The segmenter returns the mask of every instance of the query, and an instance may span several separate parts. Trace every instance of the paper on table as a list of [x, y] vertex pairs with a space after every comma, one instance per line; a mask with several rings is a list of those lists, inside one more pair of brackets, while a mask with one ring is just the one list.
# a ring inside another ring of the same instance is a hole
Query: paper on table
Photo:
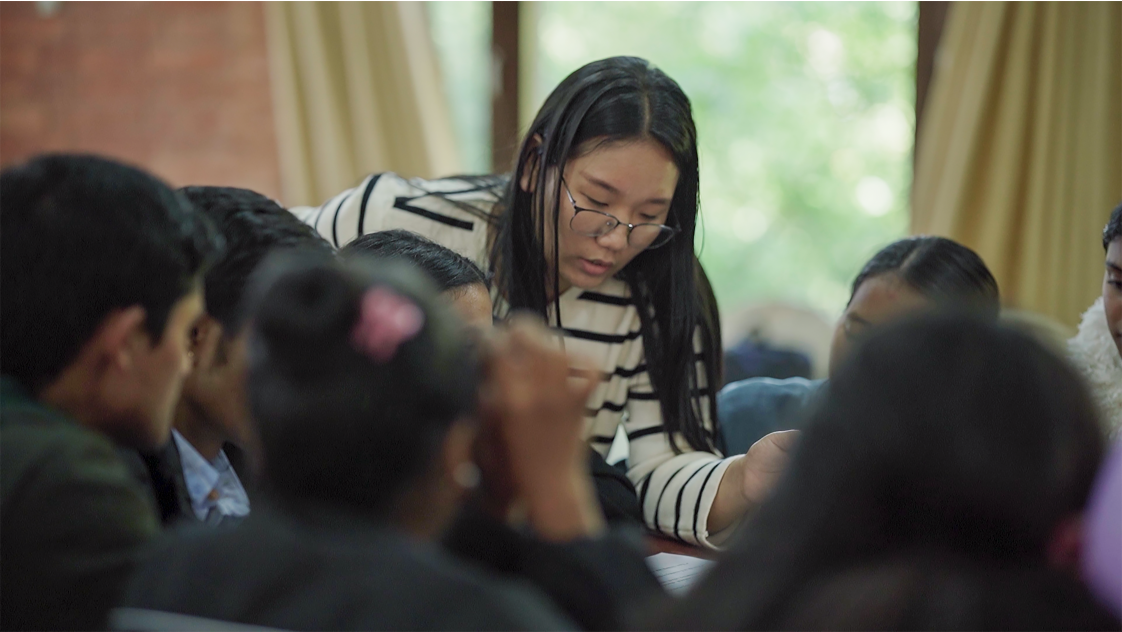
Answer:
[[685, 593], [714, 563], [713, 561], [687, 556], [668, 553], [661, 553], [646, 557], [646, 562], [660, 582], [668, 592], [677, 595]]

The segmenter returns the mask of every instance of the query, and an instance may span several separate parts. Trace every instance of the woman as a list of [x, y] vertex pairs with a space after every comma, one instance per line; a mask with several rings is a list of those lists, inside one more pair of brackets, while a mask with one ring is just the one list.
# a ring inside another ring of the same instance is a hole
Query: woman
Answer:
[[1101, 410], [1105, 429], [1113, 437], [1118, 437], [1122, 426], [1122, 204], [1113, 210], [1102, 236], [1103, 247], [1106, 253], [1102, 295], [1083, 315], [1078, 332], [1068, 343], [1069, 356], [1090, 384]]
[[1064, 360], [1029, 335], [979, 318], [942, 313], [921, 315], [880, 328], [843, 359], [805, 430], [788, 469], [773, 493], [730, 550], [671, 617], [658, 618], [658, 627], [676, 629], [1118, 629], [1118, 621], [1099, 606], [1076, 578], [1081, 518], [1104, 448], [1094, 405], [1080, 377]]
[[365, 233], [398, 227], [417, 232], [472, 259], [494, 275], [495, 316], [502, 318], [514, 310], [532, 310], [562, 332], [565, 351], [593, 360], [603, 377], [587, 404], [588, 435], [594, 448], [605, 455], [621, 424], [629, 439], [629, 476], [636, 485], [646, 524], [658, 533], [711, 547], [718, 544], [738, 519], [765, 495], [770, 477], [758, 469], [783, 457], [784, 440], [766, 446], [751, 458], [720, 458], [714, 444], [716, 411], [709, 385], [720, 383], [720, 335], [715, 301], [693, 249], [698, 210], [698, 169], [696, 132], [688, 98], [673, 80], [641, 58], [615, 57], [587, 64], [566, 78], [548, 97], [523, 140], [510, 178], [454, 178], [434, 181], [404, 180], [393, 174], [376, 174], [317, 208], [293, 211], [339, 246]]
[[[855, 340], [867, 334], [869, 329], [915, 311], [949, 306], [972, 309], [988, 319], [996, 319], [1000, 309], [998, 284], [982, 259], [970, 249], [950, 239], [932, 236], [919, 236], [898, 240], [878, 251], [864, 266], [853, 282], [851, 296], [834, 332], [830, 358], [830, 374], [833, 374]], [[721, 421], [721, 437], [728, 452], [744, 451], [769, 433], [800, 427], [806, 407], [826, 383], [826, 380], [751, 378], [727, 385], [717, 396]]]
[[[559, 543], [585, 540], [604, 531], [590, 481], [584, 471], [581, 410], [591, 384], [569, 381], [567, 359], [547, 347], [535, 328], [518, 323], [508, 334], [495, 333], [487, 361], [487, 396], [477, 409], [480, 371], [461, 325], [426, 281], [413, 269], [361, 261], [342, 264], [298, 257], [268, 271], [252, 293], [248, 398], [259, 431], [266, 501], [236, 528], [197, 530], [167, 541], [139, 572], [124, 603], [134, 608], [286, 629], [559, 629], [573, 626], [537, 592], [478, 571], [446, 555], [434, 544], [482, 474], [506, 477], [525, 501], [529, 527], [542, 540]], [[500, 468], [472, 459], [480, 420], [499, 429], [495, 447], [512, 455]], [[117, 622], [125, 629], [149, 629], [153, 619], [126, 620]]]

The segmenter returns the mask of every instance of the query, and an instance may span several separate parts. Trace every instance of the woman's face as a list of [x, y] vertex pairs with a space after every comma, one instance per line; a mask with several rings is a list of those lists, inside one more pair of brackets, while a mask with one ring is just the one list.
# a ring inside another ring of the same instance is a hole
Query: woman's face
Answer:
[[1108, 327], [1111, 333], [1120, 356], [1122, 356], [1122, 239], [1116, 239], [1109, 245], [1105, 263], [1106, 268], [1103, 285], [1103, 297]]
[[902, 316], [932, 306], [932, 301], [900, 280], [895, 274], [888, 273], [869, 278], [862, 282], [855, 292], [849, 305], [838, 322], [833, 337], [829, 362], [829, 371], [832, 376], [856, 339], [860, 337], [870, 328]]
[[[568, 162], [563, 173], [564, 186], [550, 177], [550, 186], [556, 189], [558, 208], [558, 273], [561, 293], [574, 286], [584, 289], [596, 288], [623, 268], [645, 248], [631, 246], [628, 242], [628, 224], [652, 223], [667, 224], [669, 211], [680, 174], [668, 151], [652, 139], [605, 144]], [[599, 237], [591, 237], [574, 232], [569, 224], [577, 212], [565, 191], [566, 185], [578, 207], [610, 214], [622, 223], [613, 230]], [[546, 225], [547, 250], [552, 248], [552, 226]], [[529, 179], [524, 177], [523, 188], [529, 186]], [[547, 261], [552, 261], [552, 253], [546, 251]]]

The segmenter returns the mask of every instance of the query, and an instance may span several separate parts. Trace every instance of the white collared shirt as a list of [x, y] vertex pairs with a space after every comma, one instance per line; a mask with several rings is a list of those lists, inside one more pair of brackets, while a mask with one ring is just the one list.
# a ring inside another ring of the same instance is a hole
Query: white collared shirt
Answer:
[[212, 511], [216, 511], [218, 515], [242, 517], [248, 515], [250, 511], [249, 500], [244, 488], [224, 451], [220, 451], [213, 461], [208, 461], [198, 452], [196, 448], [177, 431], [173, 429], [172, 434], [180, 455], [186, 489], [190, 498], [193, 511], [200, 520], [206, 522]]

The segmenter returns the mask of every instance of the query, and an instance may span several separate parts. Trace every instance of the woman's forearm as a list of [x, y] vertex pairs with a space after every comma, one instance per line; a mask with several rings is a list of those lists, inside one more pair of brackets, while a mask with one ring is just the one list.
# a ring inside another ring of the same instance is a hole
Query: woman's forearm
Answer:
[[744, 494], [742, 482], [744, 478], [745, 456], [740, 456], [733, 461], [725, 471], [719, 485], [718, 490], [710, 509], [707, 521], [707, 530], [712, 534], [723, 530], [733, 524], [748, 511], [753, 508], [753, 504]]
[[801, 434], [796, 430], [772, 432], [752, 445], [746, 454], [734, 460], [725, 472], [710, 511], [707, 525], [711, 534], [728, 527], [746, 513], [755, 511], [770, 493], [787, 466], [791, 453]]

